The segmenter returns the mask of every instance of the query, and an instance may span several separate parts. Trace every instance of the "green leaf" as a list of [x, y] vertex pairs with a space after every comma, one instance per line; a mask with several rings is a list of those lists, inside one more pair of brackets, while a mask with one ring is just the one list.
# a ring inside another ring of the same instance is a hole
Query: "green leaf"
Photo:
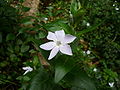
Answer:
[[73, 14], [74, 15], [81, 7], [80, 1], [78, 0], [72, 0], [70, 8], [71, 14]]
[[47, 23], [49, 24], [45, 24], [43, 27], [47, 30], [50, 31], [54, 31], [52, 32], [63, 29], [57, 25], [55, 25], [52, 23]]
[[74, 14], [77, 10], [77, 4], [76, 0], [72, 0], [70, 8], [71, 13]]
[[62, 80], [65, 75], [73, 68], [74, 64], [75, 63], [73, 58], [71, 59], [67, 57], [66, 59], [66, 57], [64, 58], [62, 57], [64, 56], [60, 57], [59, 56], [59, 61], [57, 61], [55, 68], [55, 83], [57, 83], [61, 80]]
[[26, 0], [19, 0], [20, 3], [22, 3]]
[[82, 20], [86, 11], [84, 10], [86, 9], [80, 9], [76, 12], [75, 13], [73, 17], [73, 21], [74, 19], [75, 26], [79, 25], [81, 20]]
[[45, 32], [41, 32], [37, 35], [40, 35], [38, 36], [41, 40], [41, 38], [45, 38], [46, 37], [46, 33]]
[[39, 63], [38, 56], [35, 55], [33, 61], [34, 66], [35, 66]]
[[51, 73], [46, 72], [44, 69], [40, 69], [38, 73], [36, 74], [31, 82], [29, 89], [30, 90], [57, 90], [55, 89], [59, 90], [62, 90], [61, 87], [55, 84], [51, 75], [49, 74]]
[[71, 90], [96, 90], [96, 88], [92, 80], [88, 77], [86, 73], [80, 70], [78, 66], [77, 68], [72, 69], [71, 72], [70, 72], [66, 75], [64, 79], [72, 86]]
[[20, 48], [17, 44], [15, 47], [15, 52], [19, 52]]
[[82, 34], [90, 32], [97, 29], [101, 24], [104, 24], [102, 23], [106, 20], [103, 20], [101, 23], [97, 24], [96, 24], [93, 26], [87, 29], [81, 31], [77, 33], [78, 36], [82, 35]]
[[23, 79], [25, 81], [29, 81], [31, 78], [27, 76], [24, 76]]
[[22, 10], [24, 12], [26, 12], [30, 10], [30, 8], [28, 7], [24, 7], [23, 5]]
[[29, 50], [29, 46], [28, 45], [24, 45], [24, 43], [21, 47], [21, 52], [25, 52]]
[[70, 34], [74, 34], [76, 32], [74, 31], [73, 30], [68, 24], [64, 23], [58, 23], [58, 26], [62, 28], [64, 30], [66, 30], [64, 31]]
[[6, 41], [13, 40], [15, 39], [15, 35], [11, 33], [9, 33], [6, 37]]
[[34, 23], [33, 21], [28, 21], [22, 24], [29, 25], [30, 25]]
[[65, 32], [70, 34], [74, 34], [73, 28], [68, 25], [66, 21], [61, 20], [57, 20], [55, 21], [44, 25], [43, 27], [49, 31], [54, 31], [63, 30], [61, 29], [65, 30]]

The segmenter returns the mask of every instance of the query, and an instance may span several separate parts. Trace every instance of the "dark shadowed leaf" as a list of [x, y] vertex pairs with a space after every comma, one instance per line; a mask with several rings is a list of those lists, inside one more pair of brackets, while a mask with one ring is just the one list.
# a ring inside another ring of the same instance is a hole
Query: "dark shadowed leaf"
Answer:
[[29, 46], [28, 45], [24, 45], [24, 43], [21, 47], [21, 52], [25, 52], [29, 50]]
[[65, 75], [73, 68], [74, 64], [75, 63], [73, 57], [72, 59], [68, 58], [67, 59], [62, 57], [61, 58], [60, 56], [59, 61], [57, 61], [55, 69], [55, 83], [57, 83], [61, 80], [62, 80]]
[[47, 72], [43, 69], [40, 69], [38, 73], [39, 74], [36, 74], [31, 83], [31, 86], [30, 84], [29, 90], [62, 90], [61, 87], [55, 84], [52, 77], [48, 74], [51, 74]]
[[6, 38], [6, 41], [13, 40], [15, 39], [15, 35], [11, 33], [9, 33]]
[[65, 76], [65, 80], [66, 80], [72, 85], [70, 86], [74, 86], [70, 89], [73, 90], [96, 90], [96, 88], [92, 80], [88, 77], [86, 73], [82, 71], [77, 67], [78, 68], [75, 68]]

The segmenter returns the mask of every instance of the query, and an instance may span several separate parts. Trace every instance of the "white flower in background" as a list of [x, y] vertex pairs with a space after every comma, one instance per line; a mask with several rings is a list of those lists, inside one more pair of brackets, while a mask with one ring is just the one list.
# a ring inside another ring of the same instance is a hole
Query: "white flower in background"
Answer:
[[23, 75], [27, 74], [29, 72], [33, 71], [33, 67], [32, 69], [29, 65], [28, 67], [24, 67], [21, 69], [25, 70], [25, 73]]
[[64, 54], [71, 55], [73, 55], [72, 52], [70, 45], [67, 45], [72, 42], [76, 39], [76, 37], [69, 34], [65, 35], [65, 34], [64, 30], [59, 30], [61, 31], [55, 31], [55, 33], [51, 32], [48, 32], [48, 34], [47, 39], [50, 40], [51, 40], [51, 41], [44, 44], [40, 45], [40, 49], [41, 48], [45, 50], [51, 50], [48, 60], [52, 59], [54, 56], [55, 58], [55, 56], [59, 51]]
[[112, 5], [115, 6], [115, 4]]
[[115, 10], [119, 10], [120, 9], [116, 7]]
[[87, 51], [83, 51], [84, 55], [86, 52]]
[[115, 82], [110, 82], [112, 83], [108, 83], [110, 87], [113, 87], [114, 83]]
[[92, 52], [89, 50], [85, 51], [82, 52], [85, 54], [90, 54]]
[[97, 72], [97, 69], [95, 68], [92, 70], [95, 72]]
[[47, 19], [49, 18], [44, 18], [45, 21], [49, 20]]
[[85, 24], [88, 26], [90, 26], [90, 23]]
[[88, 50], [87, 49], [86, 54], [90, 54], [91, 52], [92, 51]]

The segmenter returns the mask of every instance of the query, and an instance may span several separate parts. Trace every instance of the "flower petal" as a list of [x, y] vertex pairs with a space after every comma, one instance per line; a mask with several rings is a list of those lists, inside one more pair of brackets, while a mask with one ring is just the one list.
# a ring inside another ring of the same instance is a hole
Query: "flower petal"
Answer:
[[54, 48], [55, 47], [55, 43], [53, 42], [47, 42], [47, 43], [40, 45], [40, 49], [41, 48], [45, 50], [50, 50]]
[[52, 59], [59, 51], [59, 47], [54, 47], [50, 53], [48, 60]]
[[64, 30], [58, 30], [60, 31], [55, 31], [55, 34], [58, 40], [63, 41], [64, 37], [65, 37], [65, 33]]
[[51, 32], [48, 32], [48, 34], [47, 39], [50, 40], [56, 41], [57, 39], [55, 34]]
[[76, 38], [75, 36], [71, 35], [67, 34], [69, 35], [65, 35], [64, 42], [65, 43], [69, 43], [73, 42]]
[[22, 67], [23, 70], [27, 70], [31, 68], [32, 67], [28, 66], [26, 67]]
[[29, 71], [27, 71], [29, 70], [25, 71], [23, 75], [27, 74]]
[[60, 46], [60, 50], [63, 54], [72, 55], [73, 55], [72, 52], [70, 45], [66, 45], [68, 44]]

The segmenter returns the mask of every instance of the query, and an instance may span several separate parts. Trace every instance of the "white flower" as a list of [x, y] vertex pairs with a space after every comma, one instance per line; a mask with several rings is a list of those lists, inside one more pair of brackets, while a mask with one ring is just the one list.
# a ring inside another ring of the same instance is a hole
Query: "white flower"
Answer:
[[85, 24], [88, 26], [90, 26], [90, 23]]
[[115, 4], [112, 5], [115, 6]]
[[119, 10], [119, 8], [115, 8], [115, 10]]
[[92, 52], [89, 50], [85, 51], [82, 52], [85, 54], [90, 54]]
[[47, 19], [49, 18], [44, 18], [45, 21], [49, 20]]
[[64, 54], [71, 55], [73, 55], [72, 52], [70, 45], [67, 45], [72, 42], [76, 39], [76, 37], [69, 34], [65, 35], [65, 34], [64, 30], [59, 30], [61, 31], [55, 31], [55, 33], [51, 32], [48, 32], [48, 34], [47, 39], [50, 40], [51, 40], [51, 41], [44, 44], [40, 45], [40, 49], [41, 48], [45, 50], [51, 50], [48, 60], [52, 59], [54, 56], [55, 58], [55, 56], [59, 51]]
[[25, 73], [23, 75], [27, 74], [29, 72], [33, 71], [33, 67], [32, 69], [29, 65], [28, 67], [24, 67], [21, 69], [25, 70]]
[[114, 83], [115, 82], [110, 82], [112, 83], [108, 83], [110, 87], [113, 87]]
[[87, 51], [83, 51], [84, 55], [86, 52]]
[[92, 70], [95, 72], [97, 72], [97, 69], [95, 68]]
[[91, 52], [92, 51], [88, 50], [87, 49], [86, 54], [90, 54]]

